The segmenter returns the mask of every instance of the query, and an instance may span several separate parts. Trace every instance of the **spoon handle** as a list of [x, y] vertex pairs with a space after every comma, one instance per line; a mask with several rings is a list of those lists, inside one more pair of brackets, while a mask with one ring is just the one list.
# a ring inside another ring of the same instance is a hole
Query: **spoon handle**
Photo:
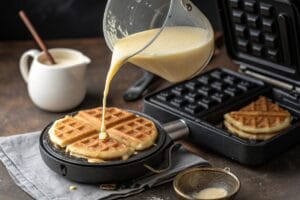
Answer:
[[55, 60], [54, 59], [49, 52], [45, 44], [34, 27], [24, 11], [20, 10], [22, 11], [19, 11], [19, 15], [22, 20], [32, 35], [34, 39], [39, 46], [45, 53], [46, 57], [52, 65], [56, 64]]

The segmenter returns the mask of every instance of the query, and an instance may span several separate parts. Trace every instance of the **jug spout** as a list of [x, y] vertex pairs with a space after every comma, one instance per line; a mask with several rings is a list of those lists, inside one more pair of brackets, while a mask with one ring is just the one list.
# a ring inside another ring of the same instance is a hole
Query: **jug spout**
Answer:
[[86, 64], [86, 65], [91, 63], [91, 59], [88, 57], [84, 55], [82, 55], [83, 57], [83, 62], [82, 60], [83, 63], [81, 64]]
[[91, 63], [91, 59], [82, 53], [80, 51], [75, 58], [75, 63], [70, 65], [69, 68], [71, 72], [72, 70], [73, 74], [78, 74], [75, 76], [82, 77], [80, 78], [84, 77], [84, 75], [86, 71], [87, 66]]
[[85, 55], [83, 53], [82, 55], [81, 53], [80, 58], [77, 63], [72, 66], [75, 70], [75, 68], [79, 69], [83, 69], [85, 70], [87, 66], [87, 65], [91, 63], [91, 59]]

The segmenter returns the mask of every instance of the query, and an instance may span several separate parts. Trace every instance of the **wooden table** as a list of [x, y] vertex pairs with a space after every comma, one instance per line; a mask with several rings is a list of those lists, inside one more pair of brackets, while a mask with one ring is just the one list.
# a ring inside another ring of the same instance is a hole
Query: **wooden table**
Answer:
[[[34, 106], [28, 95], [26, 85], [21, 76], [19, 70], [18, 62], [20, 57], [23, 52], [31, 48], [35, 48], [34, 43], [29, 41], [23, 42], [0, 42], [0, 136], [6, 136], [40, 130], [50, 121], [55, 119], [63, 113], [51, 113], [43, 111]], [[190, 149], [209, 161], [214, 166], [223, 168], [228, 166], [238, 176], [242, 183], [242, 187], [236, 199], [250, 200], [254, 199], [258, 200], [277, 199], [300, 199], [300, 147], [299, 145], [275, 158], [270, 162], [263, 166], [250, 168], [240, 165], [228, 159], [210, 152], [207, 150], [188, 144]], [[47, 42], [50, 47], [65, 47], [77, 49], [83, 52], [91, 58], [92, 62], [87, 70], [88, 90], [86, 97], [83, 102], [77, 109], [89, 108], [101, 105], [101, 99], [104, 80], [110, 61], [111, 54], [105, 44], [104, 39], [76, 39], [72, 40], [53, 40]], [[141, 74], [141, 70], [131, 66], [129, 64], [121, 70], [113, 82], [110, 95], [108, 101], [109, 105], [138, 110], [142, 110], [142, 101], [128, 103], [123, 101], [122, 95], [129, 85], [135, 81]], [[0, 199], [6, 200], [21, 199], [31, 199], [28, 195], [16, 186], [1, 163], [0, 166]], [[140, 194], [127, 198], [131, 200], [148, 199], [148, 200], [161, 199], [175, 199], [175, 194], [170, 183], [165, 185], [150, 189]], [[236, 65], [232, 63], [226, 54], [225, 48], [222, 48], [220, 54], [214, 57], [208, 68], [226, 66], [232, 69], [237, 69]], [[168, 83], [164, 83], [160, 86], [165, 85]]]

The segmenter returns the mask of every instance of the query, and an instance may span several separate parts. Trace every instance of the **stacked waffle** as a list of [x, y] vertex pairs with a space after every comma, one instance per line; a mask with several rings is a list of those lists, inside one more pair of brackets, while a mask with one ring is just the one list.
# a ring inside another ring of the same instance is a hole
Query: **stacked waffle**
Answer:
[[107, 132], [110, 137], [104, 140], [99, 140], [99, 134], [102, 112], [102, 108], [98, 108], [79, 111], [78, 114], [73, 117], [71, 116], [67, 116], [54, 122], [49, 131], [49, 137], [53, 144], [59, 148], [65, 148], [68, 153], [73, 156], [86, 159], [90, 162], [99, 162], [116, 159], [126, 159], [136, 151], [141, 151], [151, 147], [154, 143], [157, 137], [157, 131], [154, 123], [147, 119], [117, 108], [106, 108], [105, 124], [106, 122]]
[[270, 102], [272, 101], [264, 96], [260, 96], [257, 100], [242, 108], [238, 111], [231, 112], [224, 115], [224, 124], [228, 131], [242, 138], [256, 140], [266, 140], [277, 135], [283, 130], [287, 128], [291, 124], [292, 118], [291, 114], [286, 110], [282, 108], [277, 104]]

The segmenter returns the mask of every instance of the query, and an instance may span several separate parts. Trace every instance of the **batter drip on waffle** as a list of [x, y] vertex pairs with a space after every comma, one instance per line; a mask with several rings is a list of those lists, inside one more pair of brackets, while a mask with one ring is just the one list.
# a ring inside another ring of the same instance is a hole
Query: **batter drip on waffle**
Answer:
[[257, 100], [242, 108], [238, 111], [234, 111], [226, 114], [224, 116], [225, 119], [224, 124], [230, 132], [239, 136], [240, 137], [250, 139], [265, 140], [270, 138], [278, 134], [282, 130], [288, 127], [292, 121], [292, 117], [290, 113], [286, 110], [280, 107], [278, 104], [274, 103], [269, 99], [261, 95]]
[[153, 146], [157, 137], [157, 131], [154, 123], [148, 119], [135, 115], [132, 113], [116, 108], [107, 108], [105, 120], [107, 127], [107, 132], [112, 136], [104, 140], [99, 140], [99, 134], [102, 112], [102, 108], [95, 108], [93, 109], [83, 110], [78, 112], [74, 117], [70, 116], [66, 116], [65, 118], [57, 120], [52, 126], [49, 131], [49, 137], [53, 144], [61, 148], [65, 148], [67, 153], [73, 156], [86, 159], [90, 162], [100, 162], [118, 159], [127, 159], [136, 151], [144, 150]]
[[88, 159], [89, 162], [101, 162], [105, 160], [110, 160], [118, 158], [122, 158], [124, 160], [128, 159], [130, 155], [132, 155], [134, 151], [129, 147], [124, 144], [117, 141], [112, 138], [108, 138], [105, 140], [99, 140], [98, 132], [97, 134], [83, 139], [76, 142], [67, 146], [66, 151], [70, 153], [70, 155], [74, 156]]

